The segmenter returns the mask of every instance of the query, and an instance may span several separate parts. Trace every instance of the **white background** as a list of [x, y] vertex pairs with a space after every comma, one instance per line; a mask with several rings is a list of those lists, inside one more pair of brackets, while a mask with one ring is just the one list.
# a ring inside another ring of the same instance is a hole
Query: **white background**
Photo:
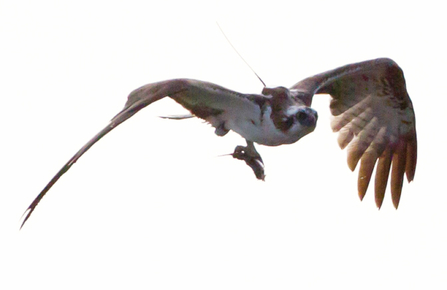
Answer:
[[[446, 289], [447, 225], [445, 175], [446, 41], [445, 3], [438, 1], [272, 1], [267, 2], [253, 1], [87, 1], [66, 1], [0, 1], [1, 152], [0, 173], [0, 289], [428, 289]], [[219, 155], [231, 152], [244, 141], [236, 133], [217, 138], [210, 127], [199, 120], [171, 121], [156, 117], [185, 112], [179, 105], [167, 99], [146, 108], [97, 143], [48, 193], [23, 229], [18, 231], [21, 214], [61, 166], [124, 106], [128, 93], [143, 84], [173, 78], [186, 77], [208, 81], [246, 93], [260, 93], [262, 85], [231, 48], [217, 27], [217, 20], [237, 49], [269, 86], [290, 86], [308, 76], [349, 63], [380, 57], [391, 57], [403, 68], [416, 113], [419, 145], [419, 159], [414, 183], [405, 184], [399, 210], [393, 208], [388, 194], [380, 212], [375, 207], [371, 189], [361, 203], [357, 197], [356, 182], [357, 174], [350, 172], [346, 164], [346, 152], [341, 151], [329, 126], [328, 96], [320, 96], [313, 101], [320, 117], [316, 131], [295, 144], [273, 148], [258, 146], [266, 166], [266, 182], [258, 181], [243, 162]]]

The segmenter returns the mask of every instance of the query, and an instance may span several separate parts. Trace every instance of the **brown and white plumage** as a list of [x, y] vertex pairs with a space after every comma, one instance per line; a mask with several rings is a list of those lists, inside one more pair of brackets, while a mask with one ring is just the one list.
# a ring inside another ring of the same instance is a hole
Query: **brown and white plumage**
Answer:
[[394, 206], [398, 206], [405, 172], [409, 182], [413, 179], [416, 165], [417, 147], [414, 110], [406, 89], [402, 71], [396, 63], [389, 59], [378, 59], [344, 66], [300, 81], [289, 89], [282, 87], [264, 89], [261, 94], [242, 94], [208, 82], [185, 79], [170, 80], [149, 84], [137, 89], [130, 94], [123, 110], [114, 117], [107, 126], [96, 135], [71, 158], [44, 188], [27, 209], [22, 226], [28, 219], [42, 198], [64, 173], [93, 145], [114, 128], [145, 107], [156, 101], [168, 96], [190, 111], [193, 115], [205, 120], [213, 126], [218, 136], [223, 136], [231, 129], [247, 140], [247, 146], [237, 146], [232, 157], [245, 161], [253, 170], [258, 179], [264, 179], [264, 165], [261, 157], [254, 147], [254, 143], [272, 146], [294, 143], [314, 130], [318, 117], [316, 112], [310, 107], [314, 94], [330, 94], [332, 98], [330, 108], [334, 118], [331, 125], [334, 131], [339, 132], [339, 144], [342, 149], [347, 146], [349, 169], [354, 170], [358, 162], [361, 162], [358, 182], [359, 194], [362, 199], [366, 192], [376, 161], [378, 160], [375, 181], [376, 205], [381, 207], [391, 166], [391, 189]]
[[330, 106], [331, 112], [334, 117], [331, 124], [333, 131], [339, 132], [338, 143], [343, 150], [347, 146], [349, 169], [354, 170], [360, 160], [360, 167], [358, 179], [358, 189], [360, 198], [364, 197], [370, 181], [376, 161], [378, 160], [375, 178], [375, 195], [376, 205], [380, 208], [382, 204], [391, 166], [391, 189], [393, 204], [397, 208], [400, 201], [404, 172], [409, 182], [413, 180], [415, 172], [417, 156], [417, 142], [415, 124], [415, 118], [412, 103], [407, 92], [403, 73], [400, 67], [393, 61], [389, 59], [378, 59], [345, 66], [308, 78], [296, 84], [292, 88], [312, 95], [321, 93], [330, 94], [332, 98]]

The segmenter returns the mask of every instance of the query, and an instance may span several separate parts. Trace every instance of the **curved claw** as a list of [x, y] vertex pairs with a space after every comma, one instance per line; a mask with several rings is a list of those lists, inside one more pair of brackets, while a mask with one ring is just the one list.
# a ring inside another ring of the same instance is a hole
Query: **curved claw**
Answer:
[[264, 169], [264, 164], [260, 155], [256, 150], [253, 145], [254, 144], [250, 144], [249, 143], [247, 147], [241, 146], [237, 146], [234, 151], [234, 153], [230, 154], [234, 158], [245, 161], [247, 165], [251, 167], [257, 179], [263, 180], [264, 182], [265, 178]]

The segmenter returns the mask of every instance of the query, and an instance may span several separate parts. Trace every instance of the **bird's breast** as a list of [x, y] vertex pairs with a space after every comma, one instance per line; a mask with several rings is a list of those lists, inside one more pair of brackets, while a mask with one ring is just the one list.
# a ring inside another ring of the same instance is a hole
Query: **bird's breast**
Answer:
[[270, 146], [276, 146], [286, 144], [290, 144], [295, 142], [300, 138], [295, 134], [289, 134], [286, 132], [282, 131], [276, 127], [272, 119], [272, 108], [268, 106], [261, 111], [261, 109], [257, 112], [245, 112], [228, 118], [226, 122], [226, 128], [232, 130], [240, 135], [247, 140], [255, 142], [259, 144]]

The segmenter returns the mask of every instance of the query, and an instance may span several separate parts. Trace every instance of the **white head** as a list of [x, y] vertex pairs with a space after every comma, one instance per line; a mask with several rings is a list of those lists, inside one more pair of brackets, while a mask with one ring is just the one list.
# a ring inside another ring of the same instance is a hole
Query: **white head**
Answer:
[[271, 118], [275, 125], [275, 127], [290, 138], [290, 143], [295, 142], [304, 136], [310, 133], [315, 129], [318, 116], [317, 112], [308, 106], [298, 97], [288, 89], [283, 87], [278, 87], [276, 88], [264, 88], [263, 94], [270, 97], [269, 101], [272, 108]]

